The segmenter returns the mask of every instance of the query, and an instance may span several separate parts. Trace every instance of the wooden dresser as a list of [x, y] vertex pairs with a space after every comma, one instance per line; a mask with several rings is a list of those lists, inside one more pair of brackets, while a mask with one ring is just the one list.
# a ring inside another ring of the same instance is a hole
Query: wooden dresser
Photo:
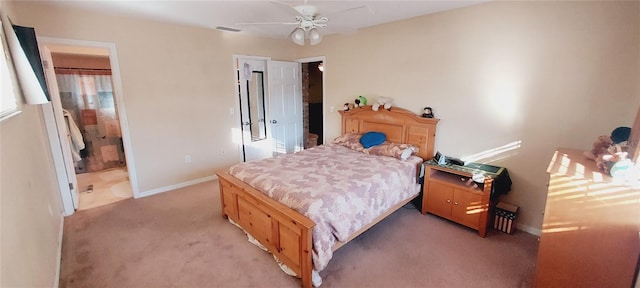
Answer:
[[581, 150], [561, 148], [555, 152], [547, 171], [550, 175], [548, 192], [535, 275], [534, 287], [631, 287], [635, 281], [640, 252], [640, 186], [629, 184], [600, 172], [593, 161], [586, 159]]

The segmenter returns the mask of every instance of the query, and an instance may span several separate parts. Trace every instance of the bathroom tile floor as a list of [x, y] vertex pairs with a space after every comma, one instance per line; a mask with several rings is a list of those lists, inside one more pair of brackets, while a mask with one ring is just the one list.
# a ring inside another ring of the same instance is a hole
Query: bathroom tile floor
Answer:
[[79, 205], [78, 210], [84, 210], [105, 205], [133, 197], [126, 167], [118, 167], [95, 172], [79, 174], [76, 175], [80, 191], [79, 198]]

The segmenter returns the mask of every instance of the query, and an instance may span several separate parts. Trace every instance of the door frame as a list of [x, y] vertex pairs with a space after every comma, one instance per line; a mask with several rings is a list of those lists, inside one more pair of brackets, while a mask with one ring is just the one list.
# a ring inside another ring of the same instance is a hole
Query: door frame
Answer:
[[[261, 56], [254, 56], [238, 54], [232, 54], [233, 63], [232, 61], [233, 69], [234, 89], [235, 93], [234, 98], [235, 106], [234, 111], [230, 111], [231, 114], [235, 114], [236, 121], [236, 126], [234, 129], [237, 133], [233, 133], [233, 137], [232, 141], [237, 144], [238, 158], [240, 162], [244, 162], [244, 145], [242, 125], [240, 96], [239, 80], [237, 74], [239, 70], [238, 63], [239, 59], [257, 60], [266, 62], [271, 61], [271, 57]], [[268, 100], [268, 91], [265, 91], [265, 95]]]
[[[133, 151], [129, 128], [124, 98], [122, 91], [122, 85], [117, 51], [115, 43], [67, 39], [48, 37], [37, 37], [38, 44], [50, 48], [57, 45], [97, 48], [107, 49], [109, 52], [109, 56], [112, 75], [112, 81], [114, 96], [116, 103], [125, 156], [128, 174], [133, 196], [133, 198], [139, 198], [140, 196]], [[66, 166], [61, 154], [61, 149], [62, 145], [58, 136], [58, 131], [50, 131], [58, 128], [54, 125], [47, 125], [47, 133], [54, 158], [54, 163], [56, 171], [64, 171]], [[72, 191], [62, 188], [69, 187], [66, 179], [63, 183], [59, 183], [63, 205], [63, 216], [69, 216], [75, 212], [73, 201]], [[52, 109], [52, 113], [44, 113], [44, 119], [46, 123], [55, 123], [54, 113], [62, 113], [62, 107], [53, 107], [53, 101], [50, 109]], [[60, 104], [59, 93], [52, 93], [51, 97], [57, 97]], [[59, 182], [63, 180], [62, 177], [57, 177]], [[48, 109], [43, 107], [43, 111]], [[72, 177], [76, 177], [74, 172]]]
[[[326, 71], [326, 56], [315, 56], [313, 57], [309, 57], [296, 59], [295, 61], [301, 63], [319, 62], [319, 61], [323, 62], [324, 71], [322, 73], [322, 84], [323, 92], [322, 99], [323, 103], [322, 108], [322, 123], [323, 129], [325, 132], [326, 124], [327, 107], [326, 94], [326, 75], [325, 77]], [[326, 134], [328, 133], [323, 133], [322, 143], [326, 143]]]

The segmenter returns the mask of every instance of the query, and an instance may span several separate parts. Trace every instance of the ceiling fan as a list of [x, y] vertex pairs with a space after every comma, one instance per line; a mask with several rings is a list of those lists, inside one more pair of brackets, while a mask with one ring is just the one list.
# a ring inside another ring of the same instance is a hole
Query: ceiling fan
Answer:
[[[295, 21], [289, 22], [264, 22], [242, 23], [236, 23], [236, 25], [295, 25], [297, 26], [289, 35], [293, 42], [299, 45], [305, 45], [305, 38], [308, 38], [311, 45], [316, 45], [322, 41], [322, 36], [318, 30], [318, 28], [324, 28], [328, 26], [329, 18], [319, 15], [317, 6], [307, 4], [307, 0], [305, 0], [303, 4], [295, 6], [285, 2], [279, 1], [271, 1], [272, 3], [286, 6], [296, 13], [295, 17]], [[369, 8], [366, 6], [361, 6], [347, 9], [332, 14], [345, 12], [362, 8]], [[371, 13], [370, 8], [369, 11]]]

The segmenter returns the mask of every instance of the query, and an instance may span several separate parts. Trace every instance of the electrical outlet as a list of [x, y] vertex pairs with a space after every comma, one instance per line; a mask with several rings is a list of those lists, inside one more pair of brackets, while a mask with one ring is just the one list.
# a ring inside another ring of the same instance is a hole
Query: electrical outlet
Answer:
[[192, 158], [191, 155], [185, 155], [184, 158], [184, 162], [186, 163], [190, 163], [192, 162]]

